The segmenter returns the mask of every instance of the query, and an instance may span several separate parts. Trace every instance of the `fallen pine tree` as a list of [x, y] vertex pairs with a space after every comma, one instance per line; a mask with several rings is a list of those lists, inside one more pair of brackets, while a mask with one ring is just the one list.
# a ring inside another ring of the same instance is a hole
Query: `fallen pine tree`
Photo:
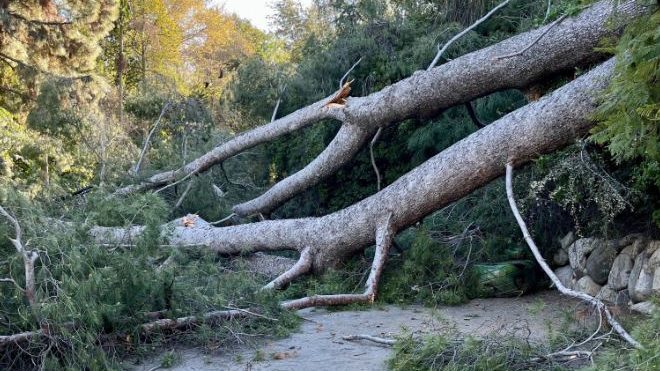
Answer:
[[155, 174], [139, 183], [118, 189], [116, 194], [125, 194], [159, 188], [204, 172], [243, 151], [327, 119], [334, 119], [343, 123], [336, 136], [324, 151], [304, 168], [279, 182], [257, 198], [234, 206], [233, 211], [240, 216], [268, 214], [288, 200], [334, 173], [349, 161], [380, 128], [401, 123], [405, 119], [413, 117], [431, 117], [450, 107], [457, 106], [497, 91], [514, 88], [525, 89], [552, 77], [601, 60], [605, 56], [595, 49], [606, 39], [620, 34], [625, 26], [636, 18], [653, 10], [653, 6], [645, 5], [638, 1], [615, 2], [607, 0], [596, 3], [574, 17], [562, 18], [543, 27], [512, 37], [494, 45], [462, 56], [440, 66], [417, 72], [412, 76], [365, 97], [348, 97], [346, 90], [342, 89], [330, 96], [270, 123], [240, 134], [180, 168]]

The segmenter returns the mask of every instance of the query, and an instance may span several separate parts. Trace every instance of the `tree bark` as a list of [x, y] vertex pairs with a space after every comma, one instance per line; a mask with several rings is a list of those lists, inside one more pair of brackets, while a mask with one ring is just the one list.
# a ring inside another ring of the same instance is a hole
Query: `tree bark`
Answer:
[[[159, 187], [193, 173], [202, 172], [244, 150], [325, 119], [337, 119], [345, 124], [330, 145], [319, 157], [303, 169], [287, 178], [256, 199], [234, 206], [234, 212], [240, 216], [267, 214], [300, 192], [316, 184], [348, 162], [378, 127], [395, 124], [412, 117], [432, 117], [445, 109], [503, 89], [522, 88], [555, 73], [593, 62], [602, 57], [595, 49], [603, 38], [616, 35], [633, 19], [654, 10], [655, 6], [645, 6], [636, 1], [628, 1], [618, 4], [610, 0], [605, 0], [595, 4], [575, 17], [515, 36], [490, 47], [465, 55], [428, 71], [418, 71], [410, 77], [365, 97], [348, 98], [346, 104], [327, 105], [333, 97], [324, 99], [273, 122], [242, 134], [177, 170], [156, 174], [140, 184], [119, 189], [116, 193], [123, 194]], [[508, 58], [497, 58], [521, 50], [526, 52]]]
[[[391, 212], [390, 225], [393, 233], [413, 224], [437, 209], [461, 198], [503, 174], [506, 163], [521, 165], [542, 154], [552, 152], [569, 144], [586, 134], [593, 124], [591, 117], [597, 105], [596, 100], [611, 78], [615, 59], [611, 59], [545, 97], [518, 109], [458, 142], [411, 171], [381, 191], [347, 208], [322, 217], [265, 221], [257, 223], [219, 228], [214, 228], [206, 223], [200, 223], [193, 227], [173, 224], [164, 235], [172, 245], [203, 246], [225, 254], [235, 254], [261, 251], [289, 249], [301, 251], [308, 247], [312, 260], [311, 271], [322, 271], [339, 263], [373, 243], [380, 221]], [[91, 231], [98, 242], [116, 244], [128, 243], [143, 231], [143, 226], [124, 229], [96, 227]]]

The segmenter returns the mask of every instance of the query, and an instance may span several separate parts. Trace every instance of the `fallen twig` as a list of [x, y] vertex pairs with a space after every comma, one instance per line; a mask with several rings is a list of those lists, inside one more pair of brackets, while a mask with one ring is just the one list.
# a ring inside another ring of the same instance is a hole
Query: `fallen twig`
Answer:
[[388, 339], [367, 335], [361, 334], [363, 335], [355, 335], [343, 336], [342, 339], [345, 340], [350, 341], [354, 341], [365, 340], [380, 344], [389, 346], [393, 346], [396, 342], [396, 340], [392, 339]]

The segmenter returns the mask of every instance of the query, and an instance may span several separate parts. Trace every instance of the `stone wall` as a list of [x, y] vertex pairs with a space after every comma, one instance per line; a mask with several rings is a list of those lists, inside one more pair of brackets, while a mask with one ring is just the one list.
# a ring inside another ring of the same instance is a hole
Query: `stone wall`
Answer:
[[572, 232], [560, 240], [562, 246], [553, 256], [553, 263], [560, 268], [555, 268], [555, 273], [565, 286], [580, 291], [584, 292], [608, 302], [621, 306], [627, 306], [636, 311], [648, 314], [656, 308], [649, 300], [654, 296], [660, 296], [660, 241], [647, 239], [640, 235], [631, 235], [615, 240], [608, 240], [597, 238], [586, 238], [576, 239]]

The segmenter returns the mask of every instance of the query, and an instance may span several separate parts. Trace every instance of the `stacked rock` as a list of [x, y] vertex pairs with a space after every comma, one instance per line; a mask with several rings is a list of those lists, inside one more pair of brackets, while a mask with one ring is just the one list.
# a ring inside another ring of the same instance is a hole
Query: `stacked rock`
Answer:
[[615, 240], [608, 240], [597, 238], [586, 238], [576, 239], [572, 232], [560, 240], [561, 247], [554, 255], [553, 262], [557, 267], [554, 272], [566, 287], [589, 294], [602, 300], [621, 306], [626, 305], [636, 311], [649, 314], [657, 308], [649, 301], [652, 297], [660, 295], [660, 241], [649, 240], [640, 235], [634, 234]]

